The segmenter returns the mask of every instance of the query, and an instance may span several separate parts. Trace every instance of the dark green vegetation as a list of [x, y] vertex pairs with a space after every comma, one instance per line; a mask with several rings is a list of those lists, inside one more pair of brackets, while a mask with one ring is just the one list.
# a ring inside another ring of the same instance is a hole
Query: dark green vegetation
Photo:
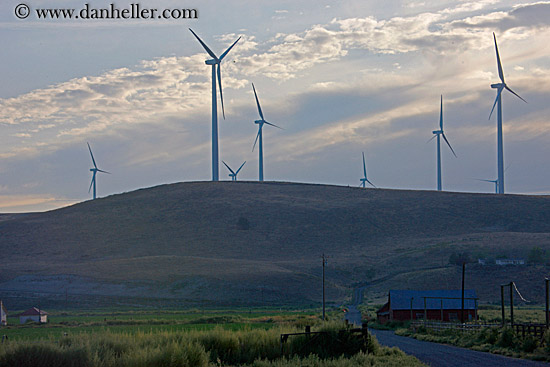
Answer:
[[[8, 309], [36, 306], [62, 308], [80, 306], [112, 305], [133, 307], [137, 305], [201, 307], [208, 305], [320, 305], [321, 253], [330, 255], [326, 270], [328, 300], [341, 303], [350, 293], [352, 286], [365, 285], [367, 297], [381, 301], [389, 288], [460, 288], [461, 267], [448, 263], [452, 254], [468, 253], [471, 259], [486, 257], [528, 258], [534, 246], [550, 254], [550, 197], [372, 189], [302, 184], [237, 182], [199, 182], [166, 185], [108, 197], [44, 213], [0, 216], [0, 249], [5, 260], [0, 270], [0, 295]], [[545, 261], [539, 264], [514, 267], [467, 265], [467, 287], [476, 289], [482, 302], [499, 300], [500, 284], [513, 280], [526, 298], [540, 303], [543, 299], [544, 277], [550, 269]]]
[[[396, 349], [381, 347], [374, 338], [364, 339], [359, 335], [339, 332], [349, 328], [341, 322], [321, 322], [318, 317], [303, 312], [263, 312], [243, 314], [232, 312], [211, 312], [207, 315], [176, 312], [153, 316], [142, 313], [116, 313], [119, 324], [112, 325], [113, 313], [108, 321], [98, 314], [88, 315], [56, 316], [56, 320], [49, 325], [29, 325], [13, 327], [4, 331], [39, 329], [42, 335], [28, 333], [12, 334], [8, 341], [0, 344], [0, 366], [38, 367], [73, 366], [145, 366], [149, 367], [162, 366], [289, 366], [301, 365], [345, 367], [370, 365], [375, 366], [422, 366], [420, 362]], [[314, 331], [326, 331], [316, 339], [301, 335], [290, 337], [281, 349], [280, 333], [303, 332], [303, 325], [310, 325]], [[172, 328], [178, 325], [186, 325], [186, 328]], [[160, 324], [165, 326], [160, 329], [154, 328]]]

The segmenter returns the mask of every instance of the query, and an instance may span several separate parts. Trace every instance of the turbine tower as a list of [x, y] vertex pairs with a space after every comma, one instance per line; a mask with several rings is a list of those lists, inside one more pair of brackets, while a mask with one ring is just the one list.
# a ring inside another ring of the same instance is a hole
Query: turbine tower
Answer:
[[255, 88], [253, 82], [252, 84], [254, 93], [260, 118], [260, 120], [255, 120], [255, 124], [258, 124], [258, 132], [254, 143], [253, 152], [256, 145], [259, 139], [259, 181], [264, 181], [263, 166], [263, 146], [262, 129], [264, 124], [265, 124], [281, 129], [280, 127], [266, 121], [264, 118], [260, 105]]
[[223, 160], [222, 162], [227, 168], [230, 172], [229, 177], [233, 178], [232, 179], [232, 181], [237, 181], [237, 175], [242, 168], [246, 162], [247, 161], [243, 162], [243, 163], [236, 172], [231, 169]]
[[212, 66], [212, 181], [219, 181], [219, 161], [218, 138], [217, 109], [216, 78], [219, 86], [223, 118], [225, 119], [223, 97], [221, 78], [221, 63], [223, 59], [234, 46], [241, 38], [240, 36], [228, 49], [223, 52], [219, 58], [215, 55], [201, 39], [189, 27], [189, 29], [206, 51], [213, 59], [206, 60], [205, 63]]
[[97, 199], [96, 198], [96, 176], [97, 172], [100, 172], [109, 174], [111, 173], [98, 169], [91, 149], [89, 143], [87, 143], [91, 157], [94, 167], [89, 170], [93, 172], [93, 174], [90, 186], [88, 191], [89, 193], [93, 186], [93, 200]]
[[360, 187], [361, 185], [364, 189], [366, 186], [367, 181], [369, 184], [375, 188], [377, 187], [367, 179], [367, 175], [366, 166], [364, 152], [362, 152], [363, 162], [364, 178], [361, 178], [360, 180], [361, 182]]
[[449, 147], [454, 156], [457, 157], [454, 151], [444, 133], [443, 128], [443, 111], [442, 96], [441, 94], [440, 117], [440, 129], [432, 132], [434, 135], [430, 140], [437, 138], [437, 190], [442, 192], [442, 183], [441, 160], [441, 143], [440, 139], [442, 136]]
[[501, 63], [495, 34], [493, 33], [496, 53], [498, 72], [501, 83], [491, 84], [491, 88], [497, 89], [497, 95], [490, 114], [489, 119], [490, 119], [497, 104], [497, 165], [498, 175], [497, 182], [499, 194], [504, 194], [504, 168], [503, 145], [502, 116], [502, 108], [501, 95], [504, 88], [522, 100], [527, 103], [524, 99], [507, 86], [505, 82]]

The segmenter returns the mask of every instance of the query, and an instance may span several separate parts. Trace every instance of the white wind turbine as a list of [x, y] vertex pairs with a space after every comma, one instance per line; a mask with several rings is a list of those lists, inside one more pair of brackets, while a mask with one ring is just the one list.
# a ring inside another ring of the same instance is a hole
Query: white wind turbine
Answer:
[[364, 152], [362, 152], [363, 162], [364, 178], [361, 178], [360, 180], [361, 182], [360, 187], [361, 185], [364, 189], [366, 186], [367, 181], [369, 184], [375, 188], [377, 187], [369, 181], [367, 177], [367, 173], [365, 159]]
[[89, 193], [93, 186], [93, 198], [95, 201], [96, 197], [96, 176], [97, 172], [100, 172], [109, 174], [111, 173], [98, 169], [91, 149], [89, 143], [87, 143], [91, 157], [94, 167], [89, 170], [93, 172], [92, 180], [88, 191]]
[[242, 168], [246, 162], [246, 161], [241, 165], [237, 171], [233, 171], [223, 160], [222, 162], [227, 168], [230, 172], [229, 177], [233, 178], [232, 179], [232, 181], [237, 181], [237, 176], [239, 172]]
[[255, 88], [253, 82], [252, 84], [254, 93], [260, 118], [260, 120], [255, 120], [255, 124], [258, 124], [258, 131], [253, 147], [253, 151], [259, 139], [259, 181], [264, 181], [263, 164], [263, 144], [262, 129], [264, 124], [265, 124], [281, 129], [283, 129], [278, 126], [266, 121], [264, 118], [260, 105]]
[[496, 105], [498, 105], [497, 110], [497, 166], [498, 176], [497, 180], [498, 192], [500, 194], [504, 194], [504, 168], [503, 145], [502, 116], [502, 108], [501, 95], [503, 90], [505, 89], [512, 93], [523, 101], [527, 103], [524, 99], [508, 87], [504, 80], [504, 76], [500, 58], [495, 34], [493, 33], [496, 53], [498, 72], [501, 83], [491, 84], [491, 88], [497, 89], [497, 95], [490, 114], [489, 119], [490, 119]]
[[430, 141], [437, 137], [437, 190], [442, 192], [442, 180], [441, 159], [441, 143], [440, 139], [442, 136], [449, 147], [454, 156], [457, 157], [454, 151], [444, 133], [443, 128], [443, 111], [442, 96], [441, 94], [440, 116], [440, 120], [439, 124], [441, 129], [431, 132], [435, 135], [430, 139]]
[[223, 97], [221, 78], [221, 63], [223, 59], [233, 47], [240, 39], [240, 37], [226, 50], [222, 53], [219, 59], [198, 36], [189, 27], [189, 29], [206, 51], [212, 58], [212, 59], [204, 61], [206, 64], [212, 66], [212, 181], [219, 181], [219, 161], [218, 138], [217, 109], [216, 78], [217, 79], [220, 91], [220, 96], [222, 108], [222, 113], [225, 120]]

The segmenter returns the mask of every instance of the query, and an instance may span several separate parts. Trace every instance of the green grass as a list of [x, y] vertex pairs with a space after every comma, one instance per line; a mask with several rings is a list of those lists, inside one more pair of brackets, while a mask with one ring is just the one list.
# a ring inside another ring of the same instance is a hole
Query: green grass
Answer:
[[8, 326], [0, 329], [1, 335], [6, 335], [11, 340], [35, 340], [57, 338], [67, 335], [76, 335], [82, 333], [91, 334], [101, 332], [126, 333], [159, 332], [173, 332], [197, 330], [207, 331], [219, 327], [223, 329], [236, 331], [240, 330], [269, 329], [277, 325], [288, 323], [302, 326], [314, 324], [317, 319], [313, 312], [264, 310], [260, 311], [230, 311], [224, 310], [192, 311], [168, 311], [156, 313], [135, 311], [127, 312], [123, 311], [59, 312], [51, 312], [47, 324], [40, 325], [31, 323], [22, 325], [18, 324], [18, 317], [8, 317]]
[[[72, 366], [76, 367], [131, 366], [198, 366], [288, 366], [297, 365], [326, 367], [355, 366], [369, 365], [376, 366], [398, 366], [402, 365], [421, 366], [420, 362], [396, 349], [381, 347], [374, 337], [367, 339], [347, 333], [338, 333], [347, 327], [340, 321], [324, 322], [314, 317], [307, 317], [315, 331], [326, 331], [313, 342], [305, 336], [290, 337], [281, 350], [280, 333], [303, 332], [304, 314], [297, 312], [293, 314], [248, 314], [248, 319], [241, 313], [242, 323], [193, 324], [189, 315], [181, 325], [193, 328], [164, 330], [153, 327], [167, 325], [125, 325], [121, 328], [111, 328], [104, 326], [76, 326], [68, 329], [73, 331], [66, 336], [47, 334], [48, 330], [63, 331], [56, 324], [42, 325], [26, 325], [9, 329], [28, 332], [24, 338], [22, 334], [0, 345], [0, 366], [39, 367]], [[67, 318], [76, 323], [79, 317], [85, 317], [87, 322], [98, 322], [88, 318], [100, 315], [80, 316], [72, 315]], [[150, 317], [143, 314], [135, 318], [143, 321]], [[267, 316], [266, 322], [260, 323], [254, 321]], [[223, 319], [223, 312], [216, 316], [218, 320]], [[205, 321], [198, 314], [195, 321]], [[30, 331], [41, 331], [34, 335]]]

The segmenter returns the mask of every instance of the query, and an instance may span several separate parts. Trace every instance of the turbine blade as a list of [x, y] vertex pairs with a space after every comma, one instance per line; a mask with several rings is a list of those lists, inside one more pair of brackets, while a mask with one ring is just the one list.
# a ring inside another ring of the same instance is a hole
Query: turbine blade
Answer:
[[443, 130], [443, 107], [442, 100], [443, 102], [442, 96], [441, 94], [441, 98], [440, 115], [440, 128], [442, 132]]
[[210, 56], [214, 59], [219, 62], [220, 60], [208, 47], [195, 33], [190, 27], [189, 29], [191, 32], [197, 39]]
[[440, 134], [442, 135], [445, 141], [451, 150], [454, 156], [457, 158], [457, 156], [450, 144], [444, 133]]
[[220, 93], [222, 110], [222, 114], [224, 119], [225, 119], [224, 108], [223, 95], [221, 79], [221, 64], [218, 64], [217, 71], [218, 82]]
[[252, 82], [253, 89], [255, 96], [255, 97], [257, 104], [258, 111], [261, 119], [264, 120], [263, 114], [260, 105], [259, 100], [257, 96], [257, 94], [253, 83]]
[[495, 183], [496, 180], [479, 179], [477, 179], [475, 180], [481, 181], [493, 183]]
[[238, 174], [239, 172], [245, 164], [246, 162], [247, 161], [243, 162], [243, 163], [236, 172], [235, 174]]
[[504, 87], [500, 87], [499, 89], [494, 103], [490, 114], [489, 119], [489, 121], [491, 117], [495, 107], [502, 92], [503, 88]]
[[91, 155], [92, 160], [94, 165], [94, 168], [98, 169], [97, 168], [97, 167], [92, 151], [90, 147], [89, 143], [87, 143], [88, 145], [89, 151]]
[[263, 122], [268, 125], [281, 129], [284, 129], [276, 125], [271, 123], [264, 120]]
[[367, 177], [366, 165], [365, 160], [364, 152], [362, 152], [363, 161], [364, 175], [365, 180]]
[[503, 87], [513, 94], [526, 103], [528, 102], [525, 100], [520, 96], [516, 93], [510, 88], [506, 85]]
[[504, 76], [498, 49], [495, 33], [493, 32], [495, 46], [496, 52], [497, 62], [499, 77], [502, 82], [503, 83], [505, 84]]
[[253, 147], [252, 151], [254, 151], [255, 147], [259, 137], [263, 124], [260, 124], [258, 131]]
[[112, 173], [103, 170], [97, 169], [98, 172], [107, 173], [107, 174], [111, 174]]
[[427, 144], [437, 137], [437, 134], [434, 134], [434, 136], [431, 136], [433, 137], [429, 139], [426, 143]]
[[375, 188], [377, 187], [373, 184], [367, 179], [366, 180], [369, 184]]
[[236, 174], [235, 173], [222, 159], [222, 162], [232, 174]]
[[240, 36], [226, 51], [222, 53], [219, 59], [220, 63], [223, 59], [234, 46], [241, 38]]

